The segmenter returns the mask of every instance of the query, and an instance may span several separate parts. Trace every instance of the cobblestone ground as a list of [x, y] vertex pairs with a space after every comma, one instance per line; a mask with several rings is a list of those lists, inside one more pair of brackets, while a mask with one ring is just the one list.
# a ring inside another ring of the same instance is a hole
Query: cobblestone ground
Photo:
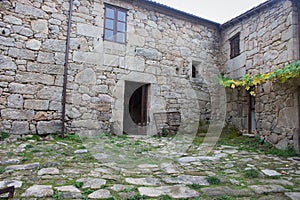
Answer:
[[[168, 159], [158, 162], [153, 159], [146, 159], [140, 163], [124, 164], [118, 163], [118, 159], [110, 161], [109, 156], [104, 153], [95, 154], [81, 142], [79, 138], [71, 136], [63, 140], [55, 137], [47, 137], [42, 140], [34, 137], [27, 136], [22, 138], [6, 139], [0, 142], [1, 146], [0, 151], [1, 158], [0, 163], [0, 188], [14, 185], [16, 189], [14, 199], [142, 199], [214, 199], [225, 200], [238, 199], [242, 200], [267, 199], [279, 200], [284, 199], [300, 199], [300, 161], [296, 158], [284, 158], [252, 152], [248, 152], [237, 147], [220, 145], [215, 148], [209, 155], [201, 156], [194, 151], [180, 155], [171, 150], [168, 152], [169, 158], [173, 155], [174, 159]], [[146, 157], [154, 153], [158, 156], [156, 150], [165, 145], [171, 139], [165, 138], [132, 138], [105, 136], [100, 139], [112, 148], [116, 147], [123, 149], [124, 153], [130, 150], [137, 158]]]

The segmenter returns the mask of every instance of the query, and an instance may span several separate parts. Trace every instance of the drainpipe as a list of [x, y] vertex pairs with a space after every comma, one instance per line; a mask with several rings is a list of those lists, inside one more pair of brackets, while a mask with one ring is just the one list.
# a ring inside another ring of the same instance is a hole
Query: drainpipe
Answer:
[[69, 55], [70, 37], [71, 28], [72, 18], [73, 0], [70, 0], [69, 7], [68, 25], [67, 34], [66, 49], [65, 56], [64, 71], [63, 78], [63, 82], [62, 101], [62, 120], [61, 118], [62, 123], [61, 136], [63, 139], [65, 136], [65, 127], [66, 109], [66, 99], [67, 81], [68, 70], [69, 60]]

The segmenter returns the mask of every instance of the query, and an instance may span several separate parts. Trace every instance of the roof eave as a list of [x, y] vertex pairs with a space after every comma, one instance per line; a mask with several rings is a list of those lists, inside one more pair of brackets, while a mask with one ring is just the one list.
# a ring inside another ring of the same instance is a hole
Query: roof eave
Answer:
[[248, 18], [258, 13], [266, 8], [267, 8], [283, 0], [269, 0], [257, 6], [242, 14], [221, 25], [220, 26], [221, 29], [225, 29], [239, 22], [243, 21], [243, 20]]
[[219, 23], [208, 20], [204, 18], [199, 17], [195, 15], [187, 13], [183, 11], [167, 6], [150, 0], [134, 0], [131, 2], [136, 2], [140, 4], [138, 5], [142, 5], [153, 8], [157, 10], [164, 11], [165, 13], [176, 14], [176, 18], [188, 20], [197, 23], [202, 23], [202, 24], [211, 26], [215, 28], [219, 29], [220, 25]]

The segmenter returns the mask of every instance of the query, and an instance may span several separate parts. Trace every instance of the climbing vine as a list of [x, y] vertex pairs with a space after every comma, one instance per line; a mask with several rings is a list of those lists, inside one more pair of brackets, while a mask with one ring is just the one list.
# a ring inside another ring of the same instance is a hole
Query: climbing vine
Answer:
[[298, 60], [291, 63], [292, 64], [287, 64], [285, 67], [274, 70], [274, 71], [263, 74], [257, 74], [253, 75], [247, 74], [242, 77], [238, 80], [236, 80], [226, 77], [222, 75], [220, 79], [220, 82], [223, 86], [231, 88], [235, 88], [240, 86], [245, 88], [246, 90], [250, 92], [251, 95], [255, 96], [256, 94], [254, 90], [253, 89], [255, 86], [266, 82], [278, 80], [283, 83], [292, 78], [300, 77], [300, 60]]

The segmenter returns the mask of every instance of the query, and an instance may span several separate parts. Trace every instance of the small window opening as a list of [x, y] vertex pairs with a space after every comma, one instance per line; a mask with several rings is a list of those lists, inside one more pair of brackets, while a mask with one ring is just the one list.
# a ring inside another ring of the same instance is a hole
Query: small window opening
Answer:
[[196, 78], [196, 73], [197, 75], [196, 68], [193, 64], [192, 66], [192, 78]]
[[199, 67], [200, 63], [196, 61], [192, 61], [191, 76], [193, 78], [199, 78]]
[[239, 33], [235, 35], [230, 39], [229, 38], [230, 44], [230, 57], [231, 59], [238, 56], [239, 54], [240, 56], [240, 33]]

